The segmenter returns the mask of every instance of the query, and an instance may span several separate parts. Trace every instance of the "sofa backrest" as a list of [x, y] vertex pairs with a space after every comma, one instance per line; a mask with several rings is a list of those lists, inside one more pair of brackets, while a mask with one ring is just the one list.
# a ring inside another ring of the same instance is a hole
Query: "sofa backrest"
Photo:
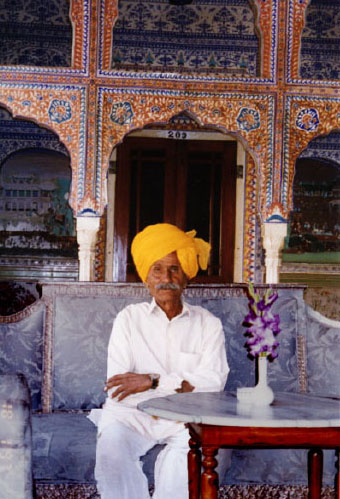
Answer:
[[[103, 390], [106, 377], [107, 347], [114, 319], [119, 311], [128, 304], [151, 300], [143, 284], [123, 284], [78, 282], [67, 283], [42, 284], [42, 299], [18, 313], [7, 317], [0, 317], [0, 373], [23, 373], [27, 379], [31, 393], [33, 410], [47, 412], [88, 410], [94, 407], [100, 407], [106, 397]], [[279, 357], [268, 368], [268, 381], [275, 391], [309, 392], [321, 395], [339, 396], [340, 323], [325, 318], [306, 305], [303, 299], [304, 286], [286, 285], [274, 285], [280, 296], [273, 306], [273, 312], [280, 314]], [[244, 345], [245, 341], [243, 320], [248, 311], [247, 287], [241, 283], [221, 286], [190, 285], [185, 292], [185, 300], [203, 306], [221, 319], [225, 334], [228, 359], [231, 370], [226, 385], [226, 390], [234, 390], [240, 386], [253, 386], [255, 382], [255, 362], [248, 359]], [[268, 287], [262, 284], [259, 289]]]
[[[66, 284], [47, 284], [42, 286], [43, 293], [42, 298], [47, 308], [45, 330], [45, 363], [43, 391], [44, 411], [77, 410], [87, 410], [101, 405], [106, 397], [103, 390], [106, 377], [106, 367], [107, 347], [114, 319], [119, 311], [128, 304], [143, 301], [150, 301], [148, 291], [140, 284], [68, 283]], [[244, 347], [245, 342], [243, 320], [248, 311], [248, 299], [245, 285], [213, 286], [204, 286], [194, 285], [188, 287], [185, 293], [186, 301], [205, 307], [221, 319], [225, 333], [228, 358], [231, 369], [226, 386], [226, 390], [234, 390], [239, 386], [253, 386], [255, 381], [255, 363], [247, 358], [247, 353]], [[303, 390], [306, 384], [300, 374], [305, 372], [305, 360], [301, 346], [302, 332], [305, 321], [305, 307], [302, 295], [303, 287], [278, 286], [279, 298], [274, 306], [274, 312], [280, 314], [282, 332], [280, 336], [279, 358], [269, 367], [269, 381], [274, 389], [284, 391], [295, 391]]]
[[340, 399], [340, 322], [336, 320], [328, 319], [308, 306], [306, 308], [307, 327], [306, 338], [306, 355], [307, 363], [306, 367], [307, 391], [315, 395], [324, 396], [331, 396]]

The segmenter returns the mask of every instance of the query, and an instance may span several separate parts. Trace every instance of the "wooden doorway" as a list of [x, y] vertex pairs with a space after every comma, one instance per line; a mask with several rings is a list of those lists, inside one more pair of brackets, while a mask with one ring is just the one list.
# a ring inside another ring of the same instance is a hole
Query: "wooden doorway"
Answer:
[[209, 241], [212, 247], [208, 270], [197, 275], [195, 282], [225, 283], [233, 281], [235, 226], [236, 162], [237, 142], [224, 140], [171, 140], [156, 138], [128, 137], [117, 149], [117, 174], [115, 206], [114, 251], [114, 266], [113, 281], [118, 282], [134, 282], [139, 280], [135, 270], [130, 253], [131, 242], [135, 234], [148, 225], [161, 222], [173, 223], [184, 230], [197, 229], [197, 236]]

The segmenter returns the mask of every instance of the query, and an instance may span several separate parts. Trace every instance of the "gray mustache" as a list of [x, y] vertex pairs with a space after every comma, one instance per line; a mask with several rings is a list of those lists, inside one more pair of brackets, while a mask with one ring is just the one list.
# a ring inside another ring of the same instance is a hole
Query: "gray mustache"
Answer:
[[158, 290], [180, 290], [180, 286], [178, 284], [174, 283], [161, 283], [157, 285], [154, 287]]

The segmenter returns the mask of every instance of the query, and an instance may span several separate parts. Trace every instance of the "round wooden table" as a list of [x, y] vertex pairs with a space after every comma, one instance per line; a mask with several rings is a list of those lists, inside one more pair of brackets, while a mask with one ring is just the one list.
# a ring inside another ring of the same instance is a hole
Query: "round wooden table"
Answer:
[[[335, 449], [338, 454], [338, 467], [339, 465], [340, 431], [340, 403], [337, 399], [294, 393], [275, 393], [274, 402], [269, 406], [258, 406], [238, 402], [235, 393], [227, 392], [192, 392], [151, 399], [138, 405], [139, 409], [151, 415], [187, 423], [190, 434], [188, 462], [189, 484], [189, 499], [217, 499], [218, 491], [218, 476], [215, 470], [217, 463], [215, 456], [220, 447], [235, 448], [308, 448], [308, 482], [310, 499], [317, 499], [321, 497], [323, 458], [322, 449]], [[336, 481], [339, 495], [339, 468]]]

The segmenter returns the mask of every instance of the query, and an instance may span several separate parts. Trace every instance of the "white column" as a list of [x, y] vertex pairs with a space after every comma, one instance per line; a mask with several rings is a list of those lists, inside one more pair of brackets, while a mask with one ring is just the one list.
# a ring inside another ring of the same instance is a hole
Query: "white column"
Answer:
[[244, 221], [244, 198], [245, 182], [246, 158], [245, 151], [240, 141], [237, 142], [237, 165], [236, 194], [235, 232], [234, 264], [234, 276], [233, 283], [239, 283], [243, 282], [243, 243]]
[[115, 198], [116, 170], [116, 150], [114, 150], [111, 157], [110, 164], [108, 171], [107, 184], [107, 201], [108, 199], [107, 208], [106, 234], [105, 257], [105, 282], [113, 282], [113, 252], [114, 230], [114, 220]]
[[262, 224], [263, 246], [265, 250], [265, 266], [266, 274], [265, 283], [279, 283], [280, 250], [283, 248], [284, 239], [287, 234], [287, 223], [273, 223], [266, 223]]
[[100, 217], [77, 217], [77, 240], [79, 247], [78, 255], [79, 259], [79, 281], [94, 281], [94, 268], [95, 248], [98, 230], [100, 223]]

